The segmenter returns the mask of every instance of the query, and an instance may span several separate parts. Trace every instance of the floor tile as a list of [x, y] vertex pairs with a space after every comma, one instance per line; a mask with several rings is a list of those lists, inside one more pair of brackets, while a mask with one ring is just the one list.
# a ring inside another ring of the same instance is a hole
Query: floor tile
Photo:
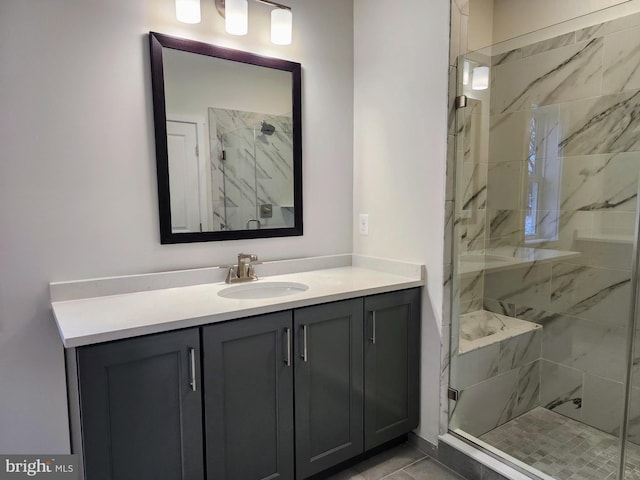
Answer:
[[[544, 408], [538, 407], [523, 415], [512, 420], [480, 437], [480, 439], [510, 455], [559, 480], [599, 480], [612, 478], [617, 469], [619, 452], [619, 438]], [[640, 478], [640, 446], [628, 442], [627, 455], [627, 478]]]
[[353, 469], [359, 473], [366, 480], [379, 480], [386, 476], [412, 464], [421, 459], [425, 458], [425, 454], [406, 444], [404, 444], [381, 453], [354, 466]]
[[461, 480], [462, 478], [450, 470], [434, 461], [432, 458], [425, 458], [405, 468], [404, 471], [409, 474], [412, 479], [417, 480]]
[[341, 471], [331, 476], [326, 478], [325, 480], [365, 480], [358, 472], [350, 468]]
[[415, 480], [415, 478], [404, 471], [401, 470], [384, 477], [384, 480]]

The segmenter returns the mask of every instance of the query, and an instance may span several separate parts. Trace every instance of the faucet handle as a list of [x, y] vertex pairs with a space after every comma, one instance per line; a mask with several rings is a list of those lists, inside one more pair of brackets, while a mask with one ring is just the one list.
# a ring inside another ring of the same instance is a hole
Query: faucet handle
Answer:
[[238, 266], [239, 268], [241, 264], [245, 264], [254, 263], [258, 261], [258, 257], [254, 254], [249, 254], [241, 253], [239, 254], [238, 255]]
[[230, 284], [228, 283], [233, 283], [233, 281], [238, 279], [238, 275], [236, 271], [236, 266], [234, 265], [230, 265], [232, 266], [220, 267], [222, 268], [226, 268], [228, 269], [227, 274], [225, 281], [225, 283]]
[[254, 266], [259, 264], [262, 262], [250, 262], [247, 268], [247, 275], [250, 279], [254, 280], [258, 280], [258, 277], [255, 271]]

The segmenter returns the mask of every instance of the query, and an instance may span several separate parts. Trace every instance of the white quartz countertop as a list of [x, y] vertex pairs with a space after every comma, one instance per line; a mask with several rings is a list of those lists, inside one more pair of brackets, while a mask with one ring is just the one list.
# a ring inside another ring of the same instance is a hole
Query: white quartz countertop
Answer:
[[[262, 299], [234, 299], [220, 297], [218, 293], [231, 285], [221, 282], [209, 283], [96, 296], [84, 296], [84, 298], [56, 300], [60, 295], [54, 294], [54, 285], [59, 289], [59, 284], [52, 284], [52, 308], [63, 344], [67, 348], [196, 326], [357, 297], [422, 286], [424, 282], [423, 266], [414, 265], [409, 268], [391, 268], [392, 273], [371, 267], [371, 262], [355, 261], [353, 265], [260, 277], [259, 282], [298, 282], [308, 285], [308, 290], [286, 296]], [[77, 281], [73, 288], [78, 289]], [[356, 266], [363, 263], [368, 266]]]

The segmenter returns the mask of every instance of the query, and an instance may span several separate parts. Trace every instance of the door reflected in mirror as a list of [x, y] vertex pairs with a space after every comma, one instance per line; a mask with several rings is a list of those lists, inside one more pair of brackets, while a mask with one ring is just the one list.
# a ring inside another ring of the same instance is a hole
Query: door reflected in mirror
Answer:
[[302, 210], [300, 110], [300, 64], [151, 33], [150, 38], [156, 136], [161, 237], [162, 243], [172, 243], [298, 235], [302, 235]]

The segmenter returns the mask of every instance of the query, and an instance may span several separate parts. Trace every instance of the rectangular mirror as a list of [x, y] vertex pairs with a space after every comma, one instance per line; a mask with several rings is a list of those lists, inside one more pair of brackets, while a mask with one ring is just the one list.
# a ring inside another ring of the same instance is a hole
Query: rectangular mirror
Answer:
[[302, 235], [301, 64], [151, 32], [149, 36], [151, 51], [151, 66], [155, 127], [161, 239], [162, 244]]

